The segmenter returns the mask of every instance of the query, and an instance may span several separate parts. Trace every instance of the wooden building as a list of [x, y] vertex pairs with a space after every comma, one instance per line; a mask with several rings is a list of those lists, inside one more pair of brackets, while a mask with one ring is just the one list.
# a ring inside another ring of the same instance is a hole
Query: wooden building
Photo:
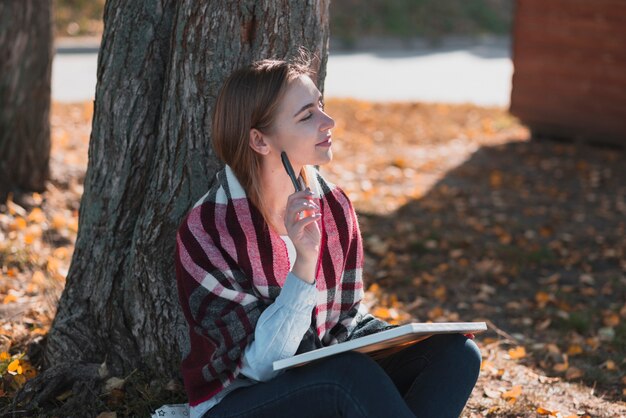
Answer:
[[589, 141], [618, 144], [626, 149], [626, 0], [516, 0], [516, 7], [513, 31], [513, 59], [514, 69], [511, 98], [511, 112], [531, 128], [534, 136]]

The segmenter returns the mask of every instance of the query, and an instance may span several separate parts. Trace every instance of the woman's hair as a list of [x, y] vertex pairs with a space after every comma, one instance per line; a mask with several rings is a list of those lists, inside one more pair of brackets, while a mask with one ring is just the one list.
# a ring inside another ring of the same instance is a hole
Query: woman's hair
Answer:
[[[213, 113], [212, 138], [215, 152], [222, 161], [230, 166], [252, 202], [259, 210], [269, 224], [269, 214], [261, 198], [262, 190], [260, 175], [261, 163], [261, 156], [249, 146], [250, 131], [253, 127], [265, 134], [271, 134], [280, 103], [290, 82], [302, 75], [311, 76], [310, 59], [301, 54], [299, 58], [293, 62], [278, 60], [265, 60], [257, 61], [246, 67], [236, 70], [226, 80], [218, 96]], [[305, 168], [300, 172], [306, 183]]]

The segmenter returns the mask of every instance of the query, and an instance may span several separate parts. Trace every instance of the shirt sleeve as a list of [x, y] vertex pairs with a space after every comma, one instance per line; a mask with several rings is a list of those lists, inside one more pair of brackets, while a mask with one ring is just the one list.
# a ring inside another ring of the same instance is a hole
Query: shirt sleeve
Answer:
[[254, 340], [247, 345], [243, 356], [241, 373], [249, 378], [259, 381], [268, 381], [281, 372], [273, 370], [273, 362], [282, 359], [293, 356], [296, 352], [304, 335], [311, 324], [311, 315], [316, 302], [317, 290], [315, 284], [309, 284], [297, 277], [293, 273], [289, 273], [279, 295], [272, 304], [265, 309], [259, 318], [254, 331]]

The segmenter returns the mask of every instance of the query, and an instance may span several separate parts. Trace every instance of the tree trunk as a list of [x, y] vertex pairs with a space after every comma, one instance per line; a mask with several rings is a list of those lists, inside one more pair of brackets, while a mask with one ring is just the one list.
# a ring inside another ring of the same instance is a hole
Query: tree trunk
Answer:
[[115, 376], [123, 376], [137, 368], [160, 378], [178, 377], [181, 351], [186, 346], [187, 328], [178, 303], [173, 263], [176, 228], [183, 217], [197, 199], [204, 194], [220, 164], [213, 153], [210, 136], [212, 108], [224, 79], [232, 70], [258, 59], [271, 57], [282, 58], [294, 55], [301, 45], [321, 58], [316, 63], [321, 89], [325, 73], [328, 39], [328, 1], [320, 0], [279, 4], [271, 0], [200, 2], [193, 0], [146, 0], [142, 1], [108, 0], [105, 9], [105, 26], [99, 58], [94, 120], [89, 152], [89, 161], [79, 219], [79, 231], [71, 267], [45, 351], [46, 368], [68, 361], [105, 362]]
[[5, 202], [8, 192], [27, 191], [43, 192], [48, 175], [48, 169], [50, 150], [50, 127], [49, 122], [52, 45], [52, 31], [51, 4], [50, 0], [2, 0], [0, 4], [0, 203]]

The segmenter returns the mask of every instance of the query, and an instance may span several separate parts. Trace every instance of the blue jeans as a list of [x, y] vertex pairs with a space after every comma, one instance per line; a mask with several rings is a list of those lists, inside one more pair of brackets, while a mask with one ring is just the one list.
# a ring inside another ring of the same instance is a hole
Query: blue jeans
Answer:
[[464, 408], [478, 377], [481, 360], [480, 352], [474, 342], [459, 334], [443, 334], [434, 336], [408, 347], [377, 362], [366, 355], [355, 352], [344, 353], [291, 369], [271, 380], [235, 390], [204, 415], [205, 418], [248, 417], [289, 417], [308, 418], [337, 417], [360, 417], [401, 418], [406, 417], [435, 418], [458, 417]]

